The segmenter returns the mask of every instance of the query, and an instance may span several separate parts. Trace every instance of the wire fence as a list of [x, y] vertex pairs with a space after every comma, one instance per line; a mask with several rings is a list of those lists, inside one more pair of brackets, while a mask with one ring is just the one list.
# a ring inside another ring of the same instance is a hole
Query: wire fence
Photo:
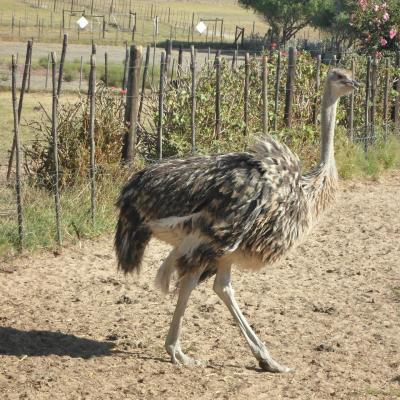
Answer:
[[[230, 115], [225, 115], [230, 96], [235, 96], [236, 106], [231, 115], [242, 115], [243, 124], [236, 130], [237, 138], [261, 132], [267, 134], [298, 127], [319, 125], [319, 114], [322, 77], [332, 65], [352, 68], [358, 79], [364, 82], [360, 91], [345, 99], [337, 122], [346, 130], [350, 140], [362, 143], [366, 153], [370, 144], [380, 138], [386, 141], [391, 134], [399, 134], [400, 122], [400, 56], [396, 53], [393, 58], [379, 59], [349, 53], [328, 61], [319, 54], [315, 57], [305, 52], [299, 52], [294, 48], [260, 54], [245, 53], [242, 58], [235, 50], [225, 55], [222, 51], [200, 53], [193, 46], [187, 51], [181, 47], [174, 50], [172, 41], [167, 43], [165, 50], [161, 51], [159, 65], [150, 45], [145, 50], [132, 44], [122, 66], [119, 77], [120, 86], [116, 93], [106, 87], [110, 82], [109, 57], [98, 54], [96, 46], [92, 45], [86, 86], [80, 80], [78, 90], [82, 102], [68, 114], [67, 122], [73, 124], [83, 103], [88, 105], [83, 114], [85, 119], [83, 123], [88, 165], [81, 167], [89, 172], [83, 175], [83, 185], [75, 185], [73, 178], [64, 186], [58, 164], [64, 158], [59, 147], [65, 144], [59, 132], [66, 119], [60, 119], [60, 100], [63, 96], [68, 42], [65, 35], [63, 50], [59, 63], [53, 52], [48, 59], [47, 69], [52, 77], [45, 80], [52, 92], [51, 113], [42, 108], [51, 128], [48, 133], [50, 172], [46, 178], [54, 198], [53, 206], [48, 202], [48, 215], [42, 223], [48, 225], [53, 215], [56, 235], [48, 237], [48, 243], [56, 242], [61, 247], [64, 235], [82, 238], [89, 222], [93, 229], [96, 225], [109, 229], [109, 220], [104, 216], [113, 214], [111, 197], [116, 196], [115, 172], [110, 171], [110, 164], [99, 159], [98, 146], [104, 146], [98, 133], [101, 126], [96, 113], [97, 101], [102, 101], [96, 90], [98, 79], [102, 79], [105, 93], [117, 96], [119, 101], [110, 118], [118, 120], [120, 143], [107, 142], [106, 146], [119, 145], [121, 164], [129, 167], [135, 164], [138, 149], [145, 144], [151, 147], [147, 161], [156, 162], [168, 156], [168, 135], [173, 128], [169, 123], [172, 112], [174, 120], [188, 115], [183, 129], [190, 132], [190, 154], [198, 153], [205, 125], [211, 125], [212, 139], [218, 142], [231, 127]], [[17, 60], [13, 56], [11, 66], [11, 82], [14, 116], [13, 139], [8, 163], [7, 184], [1, 194], [0, 214], [2, 229], [14, 240], [20, 251], [34, 234], [27, 224], [34, 224], [37, 199], [31, 199], [32, 176], [22, 157], [19, 132], [21, 118], [18, 114], [17, 99]], [[29, 73], [32, 69], [32, 42], [28, 42], [18, 107], [22, 113], [24, 94], [28, 88]], [[213, 111], [208, 123], [200, 122], [203, 92], [198, 91], [205, 81], [213, 94], [205, 100], [208, 107], [212, 101]], [[180, 109], [172, 107], [170, 93], [188, 96], [187, 106]], [[99, 75], [99, 58], [104, 61], [103, 75]], [[77, 202], [86, 205], [80, 212], [76, 207]], [[24, 162], [25, 174], [21, 173]], [[109, 182], [105, 187], [99, 183]], [[30, 207], [23, 209], [31, 201]]]

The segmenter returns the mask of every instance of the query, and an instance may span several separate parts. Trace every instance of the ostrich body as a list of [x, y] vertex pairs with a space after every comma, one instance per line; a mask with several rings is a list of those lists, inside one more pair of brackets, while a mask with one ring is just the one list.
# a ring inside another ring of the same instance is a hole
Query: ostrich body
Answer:
[[165, 345], [173, 363], [191, 364], [196, 362], [182, 352], [179, 339], [184, 313], [190, 294], [197, 284], [215, 274], [214, 290], [226, 305], [238, 324], [254, 355], [263, 369], [272, 372], [286, 372], [290, 370], [272, 359], [265, 346], [247, 323], [235, 299], [231, 283], [231, 266], [235, 265], [245, 269], [257, 270], [278, 260], [302, 238], [333, 199], [336, 188], [337, 174], [334, 157], [333, 142], [337, 103], [340, 96], [348, 93], [359, 84], [352, 79], [350, 72], [338, 69], [329, 71], [321, 108], [321, 162], [310, 172], [302, 175], [298, 157], [286, 146], [268, 136], [259, 141], [245, 152], [168, 161], [160, 164], [148, 167], [134, 175], [124, 187], [117, 203], [120, 213], [115, 236], [115, 244], [119, 267], [126, 273], [139, 269], [145, 248], [152, 236], [173, 245], [173, 249], [160, 267], [156, 280], [163, 292], [168, 292], [171, 277], [175, 271], [179, 277], [179, 292], [177, 304]]

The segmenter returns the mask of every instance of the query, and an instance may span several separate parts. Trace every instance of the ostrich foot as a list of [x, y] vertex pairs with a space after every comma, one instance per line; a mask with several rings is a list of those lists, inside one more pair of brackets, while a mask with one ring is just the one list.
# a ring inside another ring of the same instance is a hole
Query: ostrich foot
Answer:
[[267, 359], [263, 359], [259, 360], [259, 366], [265, 371], [275, 373], [283, 373], [294, 372], [294, 369], [289, 368], [278, 363], [271, 358]]
[[189, 366], [198, 366], [202, 365], [202, 362], [200, 361], [190, 357], [183, 353], [183, 352], [180, 348], [171, 346], [166, 348], [168, 353], [171, 357], [171, 361], [173, 364]]

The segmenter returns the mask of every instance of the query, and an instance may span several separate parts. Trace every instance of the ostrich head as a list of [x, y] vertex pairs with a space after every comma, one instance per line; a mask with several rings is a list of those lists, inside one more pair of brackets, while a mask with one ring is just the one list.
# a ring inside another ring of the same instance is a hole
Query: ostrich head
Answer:
[[352, 92], [356, 88], [360, 86], [358, 82], [353, 78], [351, 71], [343, 69], [338, 68], [334, 68], [329, 71], [326, 82], [327, 88], [332, 95], [336, 98], [346, 95]]

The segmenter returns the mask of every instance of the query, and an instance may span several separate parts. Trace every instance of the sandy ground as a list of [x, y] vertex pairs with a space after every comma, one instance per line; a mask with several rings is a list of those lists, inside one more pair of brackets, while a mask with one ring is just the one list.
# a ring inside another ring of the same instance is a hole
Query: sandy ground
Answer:
[[170, 363], [162, 346], [177, 296], [161, 296], [153, 284], [157, 267], [169, 251], [166, 245], [153, 241], [147, 251], [142, 275], [125, 278], [116, 272], [111, 236], [67, 249], [59, 256], [46, 253], [14, 260], [0, 265], [0, 399], [154, 399], [396, 399], [400, 398], [400, 176], [398, 172], [374, 182], [343, 184], [338, 200], [309, 238], [280, 264], [272, 266], [259, 274], [235, 271], [234, 284], [239, 302], [257, 332], [278, 360], [297, 369], [293, 374], [277, 375], [261, 372], [228, 312], [212, 290], [212, 281], [206, 282], [194, 291], [186, 317], [182, 344], [188, 353], [208, 362], [206, 367], [178, 367]]

